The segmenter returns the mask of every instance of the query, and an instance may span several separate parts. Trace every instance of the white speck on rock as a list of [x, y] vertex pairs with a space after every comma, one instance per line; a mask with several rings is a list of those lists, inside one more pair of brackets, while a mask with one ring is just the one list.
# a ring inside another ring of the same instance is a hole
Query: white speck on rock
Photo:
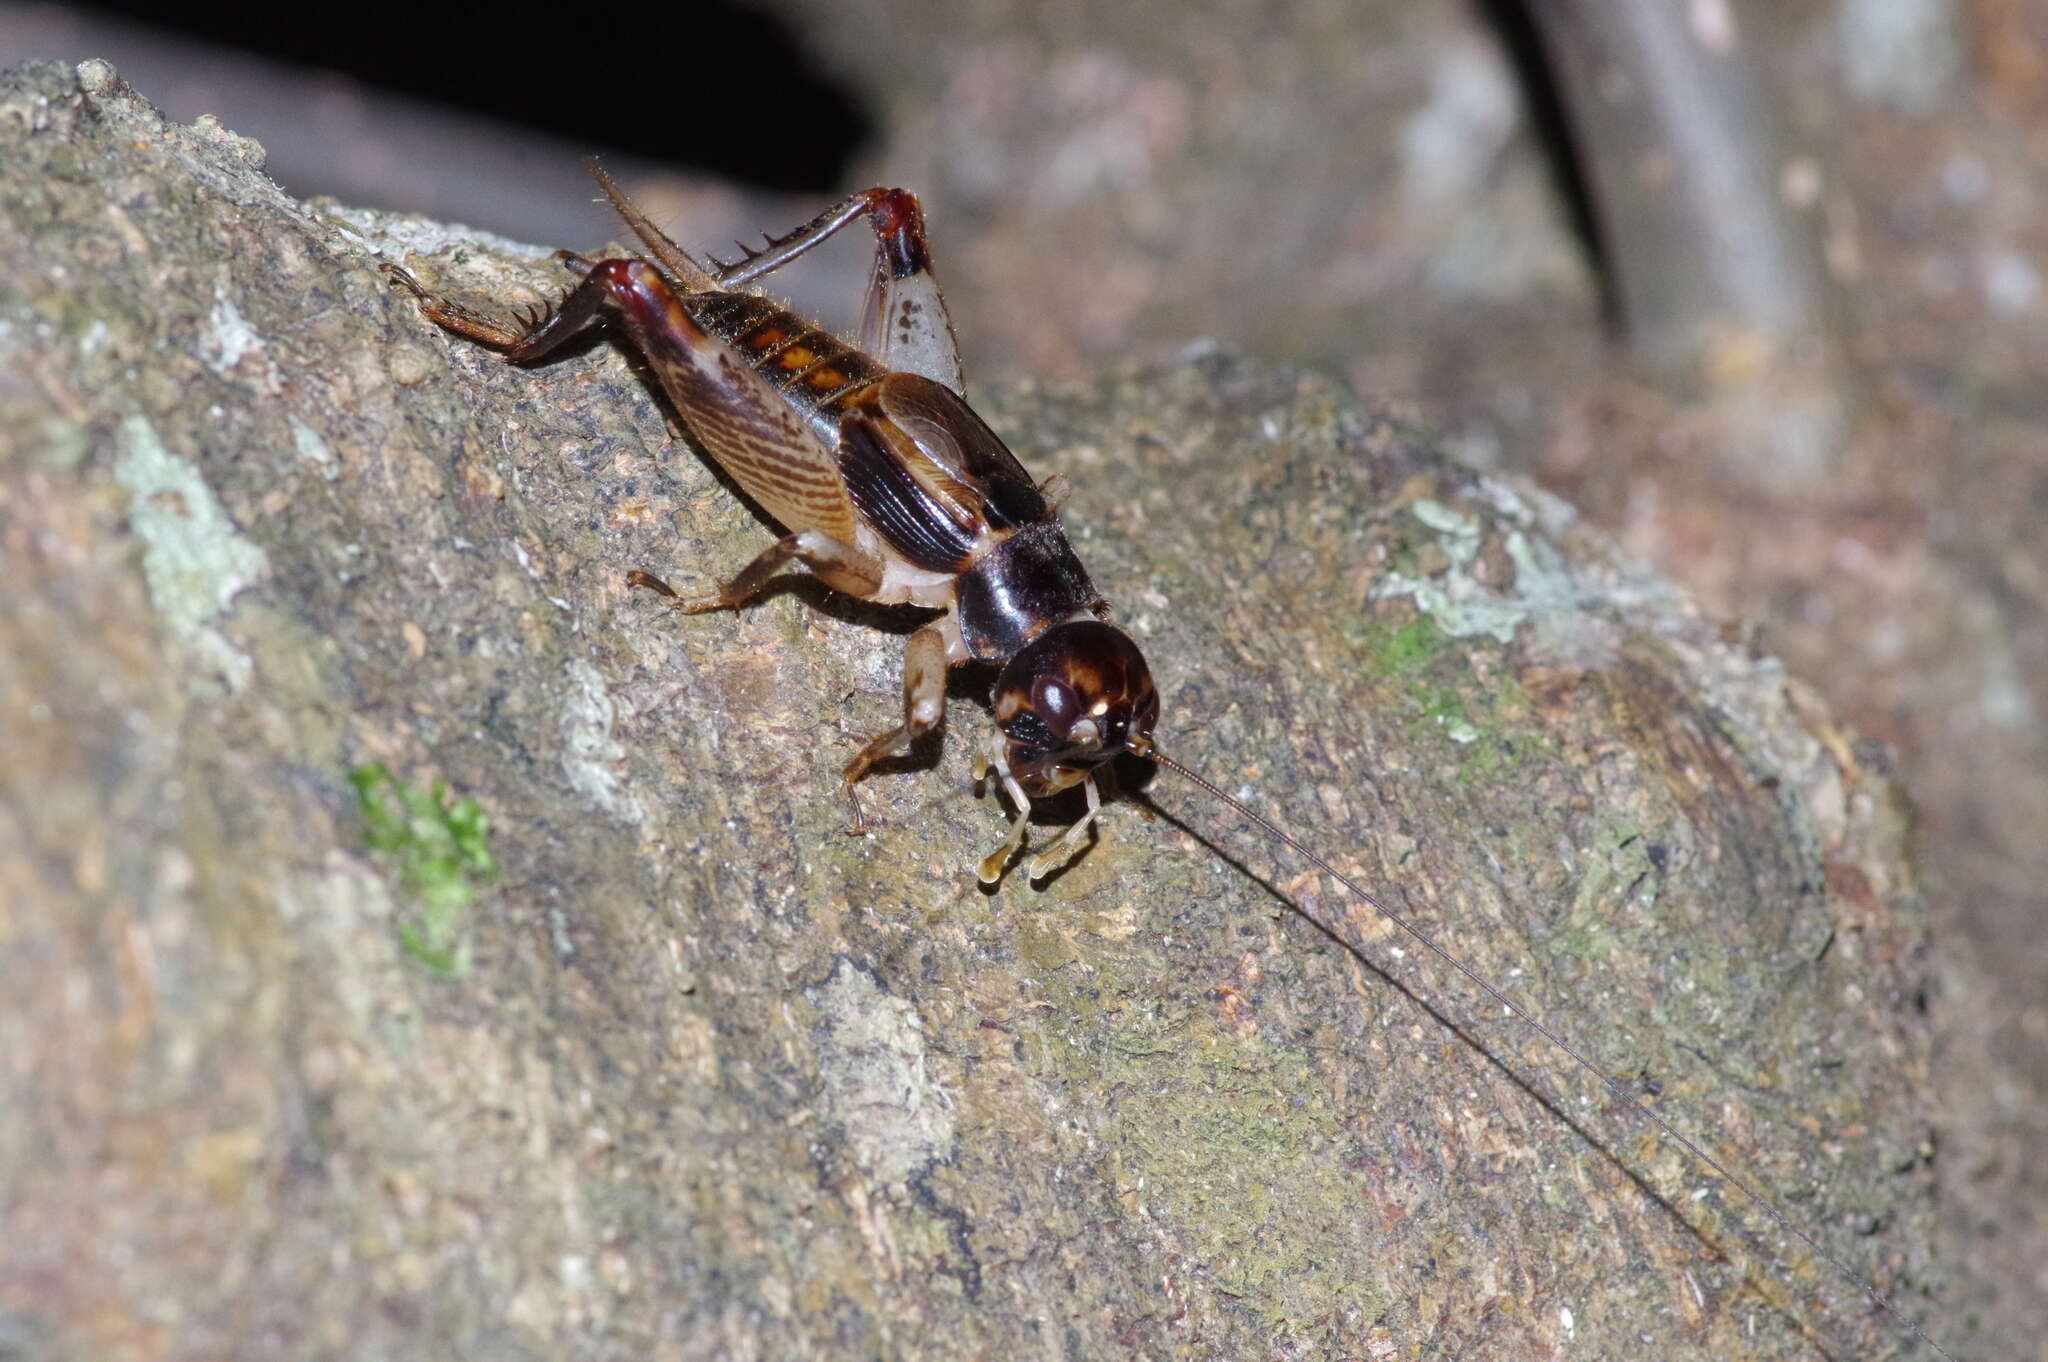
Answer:
[[[217, 291], [215, 304], [198, 339], [199, 358], [221, 376], [253, 379], [261, 390], [274, 394], [282, 388], [281, 378], [276, 368], [263, 353], [264, 343], [261, 336], [224, 292]], [[246, 369], [240, 367], [253, 357], [256, 362]]]
[[1562, 556], [1546, 541], [1532, 540], [1517, 529], [1506, 536], [1506, 549], [1518, 572], [1513, 593], [1501, 593], [1475, 580], [1469, 571], [1482, 547], [1480, 523], [1439, 502], [1425, 498], [1410, 506], [1411, 514], [1438, 535], [1438, 543], [1451, 562], [1451, 570], [1439, 577], [1418, 579], [1391, 571], [1374, 587], [1374, 597], [1408, 596], [1451, 637], [1491, 636], [1503, 643], [1512, 642], [1517, 627], [1534, 615], [1575, 612], [1583, 592]]
[[339, 472], [339, 463], [327, 442], [321, 434], [296, 416], [290, 416], [288, 420], [296, 452], [317, 466], [326, 480], [335, 481]]

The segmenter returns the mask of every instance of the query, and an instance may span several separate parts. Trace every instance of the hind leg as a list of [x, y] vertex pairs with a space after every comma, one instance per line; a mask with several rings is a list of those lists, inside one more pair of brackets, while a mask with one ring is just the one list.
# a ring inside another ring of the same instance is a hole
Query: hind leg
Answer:
[[962, 379], [957, 343], [933, 269], [922, 208], [916, 196], [905, 190], [877, 187], [852, 196], [782, 237], [768, 237], [766, 246], [758, 251], [743, 245], [744, 258], [733, 263], [711, 260], [711, 277], [719, 289], [737, 290], [798, 258], [855, 221], [865, 219], [876, 237], [876, 253], [859, 334], [859, 348], [889, 369], [917, 373], [960, 392]]

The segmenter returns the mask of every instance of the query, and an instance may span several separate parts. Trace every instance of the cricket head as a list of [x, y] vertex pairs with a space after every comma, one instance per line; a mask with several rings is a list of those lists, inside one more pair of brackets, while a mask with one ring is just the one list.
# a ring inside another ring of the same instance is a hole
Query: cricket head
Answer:
[[1006, 741], [1006, 767], [1029, 797], [1038, 798], [1072, 786], [1098, 766], [1124, 752], [1149, 753], [1161, 701], [1141, 652], [1122, 630], [1096, 619], [1080, 618], [1055, 625], [1016, 653], [1002, 669], [994, 695], [994, 719]]

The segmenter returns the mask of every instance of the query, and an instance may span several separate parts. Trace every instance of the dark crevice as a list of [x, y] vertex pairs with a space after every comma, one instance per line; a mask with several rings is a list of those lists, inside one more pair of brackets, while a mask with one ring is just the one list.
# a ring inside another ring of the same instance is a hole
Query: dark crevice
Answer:
[[538, 22], [511, 22], [471, 6], [429, 5], [294, 13], [262, 0], [223, 0], [205, 5], [99, 0], [76, 8], [152, 27], [188, 40], [238, 49], [275, 61], [343, 74], [366, 84], [559, 137], [775, 191], [819, 194], [836, 189], [874, 124], [853, 92], [818, 65], [779, 18], [727, 0], [699, 0], [650, 25], [595, 16], [586, 22], [559, 13]]
[[1620, 318], [1618, 295], [1611, 271], [1611, 259], [1598, 214], [1589, 171], [1563, 99], [1559, 79], [1528, 9], [1529, 0], [1475, 0], [1476, 10], [1495, 34], [1514, 70], [1528, 110], [1530, 125], [1544, 153], [1557, 194], [1598, 285], [1603, 320], [1612, 327]]

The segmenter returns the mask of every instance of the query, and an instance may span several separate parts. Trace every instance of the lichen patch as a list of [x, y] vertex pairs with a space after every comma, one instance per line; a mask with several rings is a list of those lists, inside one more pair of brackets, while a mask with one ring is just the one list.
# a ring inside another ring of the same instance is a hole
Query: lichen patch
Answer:
[[897, 1184], [949, 1151], [955, 1129], [952, 1097], [930, 1070], [919, 1014], [910, 1003], [886, 993], [869, 973], [843, 959], [833, 977], [813, 995], [823, 1015], [820, 1053], [826, 1111], [843, 1130], [854, 1157], [873, 1182]]
[[638, 824], [646, 816], [637, 798], [621, 785], [620, 769], [628, 754], [612, 733], [617, 708], [603, 675], [587, 659], [571, 659], [566, 668], [572, 688], [559, 717], [564, 750], [563, 770], [570, 787], [590, 803], [626, 823]]

